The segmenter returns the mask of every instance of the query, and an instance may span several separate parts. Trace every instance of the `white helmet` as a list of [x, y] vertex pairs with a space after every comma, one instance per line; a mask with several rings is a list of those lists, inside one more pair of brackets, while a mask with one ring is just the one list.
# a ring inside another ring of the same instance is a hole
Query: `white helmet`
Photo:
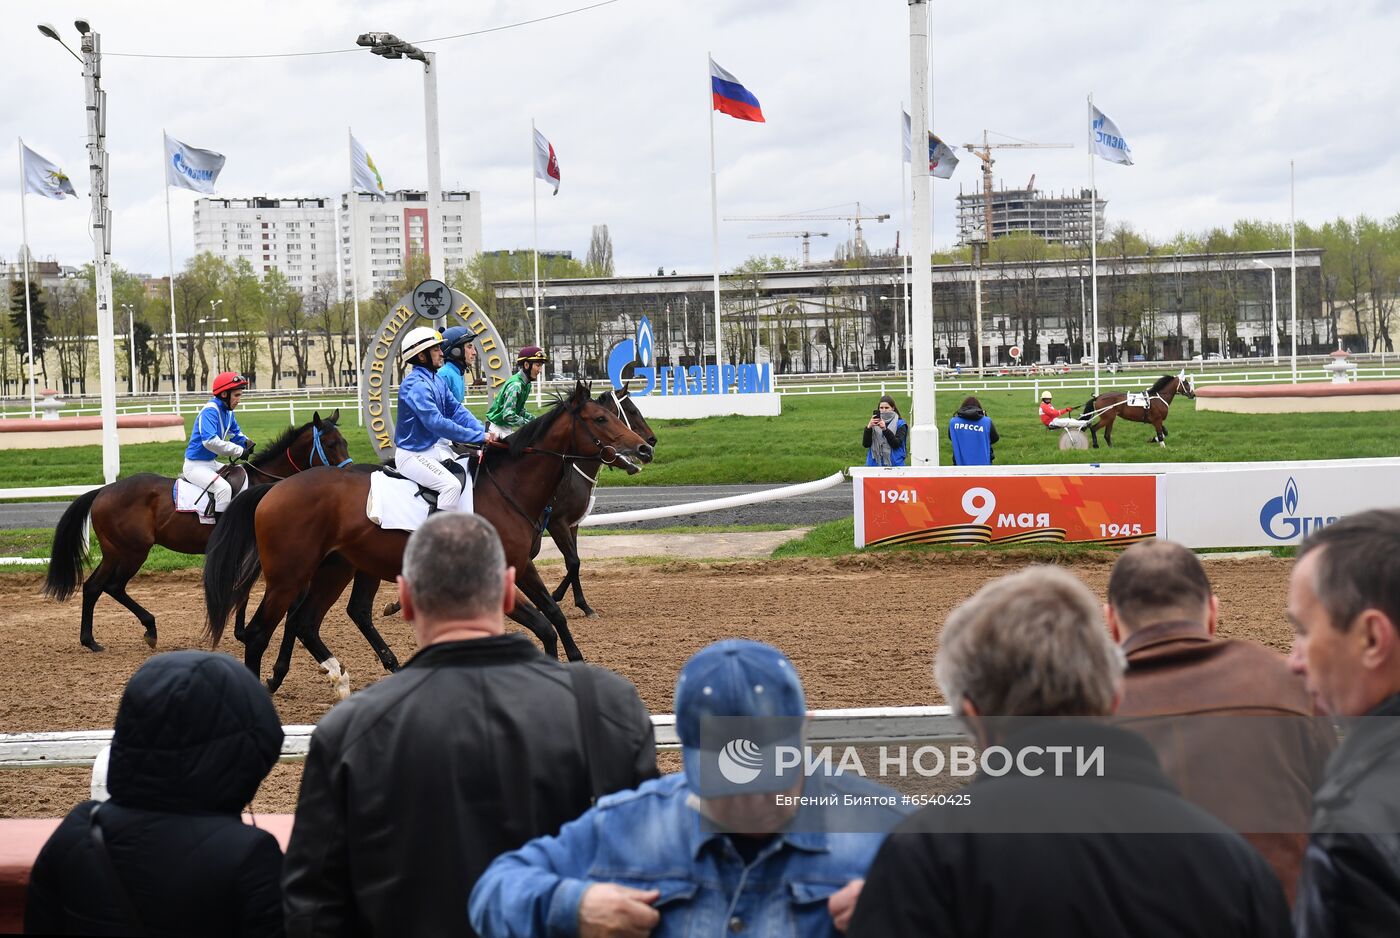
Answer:
[[400, 347], [400, 362], [406, 364], [419, 353], [441, 344], [442, 340], [441, 334], [434, 329], [427, 327], [416, 327], [405, 334]]

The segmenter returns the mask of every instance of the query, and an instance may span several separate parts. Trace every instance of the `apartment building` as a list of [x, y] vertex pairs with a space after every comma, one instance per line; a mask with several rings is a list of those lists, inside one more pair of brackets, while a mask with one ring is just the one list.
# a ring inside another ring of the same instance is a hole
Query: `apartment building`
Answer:
[[[421, 190], [398, 190], [389, 193], [382, 199], [360, 192], [342, 194], [338, 201], [341, 263], [345, 271], [345, 291], [350, 291], [350, 267], [353, 256], [359, 295], [365, 297], [390, 286], [402, 277], [408, 258], [429, 253], [428, 194]], [[445, 191], [435, 210], [442, 213], [445, 271], [448, 278], [481, 251], [482, 239], [480, 191]]]
[[195, 249], [197, 253], [209, 252], [232, 264], [240, 259], [247, 259], [260, 280], [271, 270], [280, 270], [292, 288], [309, 292], [319, 276], [337, 276], [337, 262], [334, 202], [328, 197], [291, 198], [202, 198], [196, 201], [193, 213]]

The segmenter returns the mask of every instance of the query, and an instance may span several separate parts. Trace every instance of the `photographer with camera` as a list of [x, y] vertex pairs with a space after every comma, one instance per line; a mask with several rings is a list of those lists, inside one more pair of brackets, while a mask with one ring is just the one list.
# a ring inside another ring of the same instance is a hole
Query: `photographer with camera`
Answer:
[[868, 450], [866, 466], [906, 466], [908, 426], [903, 419], [895, 402], [888, 394], [880, 397], [878, 404], [864, 430], [861, 444]]

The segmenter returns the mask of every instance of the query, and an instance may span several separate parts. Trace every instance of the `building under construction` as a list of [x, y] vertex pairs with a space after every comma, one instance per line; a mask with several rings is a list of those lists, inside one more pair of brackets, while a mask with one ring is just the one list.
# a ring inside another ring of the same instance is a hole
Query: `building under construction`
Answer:
[[[1091, 225], [1091, 190], [1085, 189], [1076, 195], [1047, 196], [1034, 189], [1033, 180], [1027, 188], [993, 191], [991, 199], [991, 238], [995, 239], [1016, 232], [1028, 232], [1051, 243], [1064, 244], [1087, 244]], [[980, 191], [965, 193], [961, 191], [957, 197], [959, 244], [964, 245], [985, 239], [982, 233], [985, 223], [984, 193]], [[1100, 240], [1105, 230], [1104, 217], [1105, 199], [1099, 198], [1097, 202], [1097, 224]]]

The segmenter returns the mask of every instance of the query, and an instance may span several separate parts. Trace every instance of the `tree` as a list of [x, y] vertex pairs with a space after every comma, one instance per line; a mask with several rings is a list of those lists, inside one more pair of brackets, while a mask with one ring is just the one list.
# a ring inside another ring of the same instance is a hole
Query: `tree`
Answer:
[[192, 392], [196, 389], [196, 354], [198, 358], [199, 385], [206, 388], [209, 384], [210, 366], [205, 343], [205, 330], [198, 320], [210, 317], [209, 301], [218, 298], [222, 286], [228, 275], [228, 264], [210, 252], [204, 252], [191, 258], [175, 279], [176, 327], [184, 336], [182, 355], [183, 376], [187, 391]]
[[[52, 331], [52, 347], [56, 351], [59, 365], [59, 383], [64, 394], [86, 393], [86, 378], [91, 338], [95, 332], [95, 314], [91, 292], [80, 288], [74, 280], [66, 280], [50, 292], [50, 319]], [[91, 272], [92, 265], [88, 264], [84, 273]], [[90, 276], [84, 279], [92, 283]]]
[[594, 277], [614, 277], [614, 251], [609, 230], [607, 225], [594, 225], [592, 229], [590, 244], [585, 263], [586, 275]]
[[[44, 375], [44, 383], [48, 382], [45, 360], [45, 355], [50, 343], [50, 332], [47, 305], [37, 282], [29, 281], [29, 318], [32, 331], [33, 352], [38, 369]], [[14, 280], [10, 288], [10, 320], [13, 331], [11, 336], [18, 360], [28, 364], [29, 332], [26, 326], [25, 290], [23, 280]], [[21, 368], [20, 375], [22, 380], [26, 370]]]
[[[323, 358], [326, 369], [326, 383], [337, 385], [343, 384], [338, 368], [345, 368], [353, 354], [353, 317], [350, 303], [337, 299], [337, 281], [334, 273], [324, 273], [316, 277], [309, 297], [310, 307], [310, 321], [323, 338]], [[359, 363], [351, 363], [355, 368]]]
[[304, 387], [310, 352], [310, 339], [308, 318], [301, 293], [290, 286], [281, 271], [274, 269], [264, 276], [263, 289], [267, 314], [265, 332], [274, 369], [274, 384], [281, 377], [284, 352], [291, 351], [294, 360], [296, 387]]
[[257, 335], [265, 320], [264, 295], [253, 267], [247, 259], [240, 257], [231, 266], [221, 291], [223, 303], [219, 308], [220, 315], [229, 319], [225, 331], [234, 334], [236, 347], [233, 364], [240, 373], [251, 380], [256, 381], [258, 364]]

